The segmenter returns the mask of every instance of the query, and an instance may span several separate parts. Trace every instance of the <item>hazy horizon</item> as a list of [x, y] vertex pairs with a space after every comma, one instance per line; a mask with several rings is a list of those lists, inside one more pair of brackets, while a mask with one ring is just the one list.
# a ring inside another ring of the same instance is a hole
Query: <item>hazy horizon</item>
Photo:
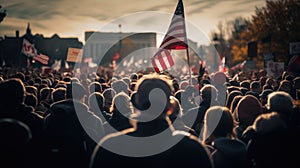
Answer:
[[[15, 31], [19, 30], [21, 35], [25, 34], [27, 23], [29, 23], [33, 34], [42, 34], [46, 37], [50, 37], [54, 34], [58, 34], [61, 37], [78, 37], [80, 41], [84, 43], [84, 32], [89, 31], [116, 32], [120, 31], [118, 24], [122, 25], [121, 32], [155, 32], [163, 34], [169, 25], [178, 0], [167, 0], [161, 1], [145, 0], [141, 1], [133, 0], [126, 0], [122, 1], [112, 0], [108, 1], [100, 0], [74, 1], [60, 0], [54, 0], [50, 1], [44, 0], [26, 0], [28, 1], [14, 0], [6, 1], [0, 0], [1, 10], [7, 10], [7, 15], [0, 24], [0, 36], [15, 36]], [[232, 20], [237, 17], [242, 17], [249, 18], [255, 12], [255, 8], [264, 6], [266, 4], [265, 0], [229, 0], [225, 1], [217, 0], [183, 0], [186, 21], [196, 29], [201, 31], [204, 36], [208, 37], [212, 31], [217, 31], [217, 25], [220, 21], [227, 22]], [[190, 38], [196, 42], [201, 41], [193, 35]], [[196, 33], [192, 29], [190, 34]], [[158, 36], [158, 42], [162, 39]], [[187, 29], [189, 30], [188, 24]]]

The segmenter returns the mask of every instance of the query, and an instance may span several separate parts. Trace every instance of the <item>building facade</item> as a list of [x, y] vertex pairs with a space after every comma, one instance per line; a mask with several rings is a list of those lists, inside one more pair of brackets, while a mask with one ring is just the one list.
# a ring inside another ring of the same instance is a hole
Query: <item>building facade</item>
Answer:
[[148, 48], [156, 48], [156, 33], [124, 33], [118, 32], [120, 33], [106, 32], [96, 32], [90, 31], [85, 33], [85, 44], [83, 54], [83, 58], [92, 58], [94, 62], [100, 65], [104, 65], [105, 66], [110, 64], [115, 59], [118, 63], [127, 56], [135, 52], [141, 49], [143, 56], [148, 57], [154, 54], [148, 50], [142, 50]]

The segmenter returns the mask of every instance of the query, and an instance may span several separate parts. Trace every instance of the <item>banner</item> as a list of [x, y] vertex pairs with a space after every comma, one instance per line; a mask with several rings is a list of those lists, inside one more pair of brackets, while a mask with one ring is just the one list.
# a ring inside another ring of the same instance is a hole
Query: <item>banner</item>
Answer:
[[282, 62], [278, 62], [268, 61], [267, 64], [267, 74], [268, 76], [273, 78], [276, 79], [281, 76], [284, 70], [284, 63]]
[[67, 62], [81, 62], [82, 58], [83, 51], [82, 49], [74, 48], [68, 48]]
[[[50, 58], [46, 55], [38, 52], [36, 48], [35, 49], [34, 44], [32, 44], [27, 40], [24, 37], [23, 42], [22, 49], [22, 53], [28, 57], [30, 57], [34, 60], [40, 62], [41, 64], [48, 65], [49, 59]], [[30, 64], [26, 65], [29, 66], [29, 65]]]
[[37, 55], [37, 51], [34, 46], [34, 44], [32, 44], [27, 40], [24, 38], [23, 40], [22, 53], [27, 56], [30, 57], [35, 57], [33, 56]]

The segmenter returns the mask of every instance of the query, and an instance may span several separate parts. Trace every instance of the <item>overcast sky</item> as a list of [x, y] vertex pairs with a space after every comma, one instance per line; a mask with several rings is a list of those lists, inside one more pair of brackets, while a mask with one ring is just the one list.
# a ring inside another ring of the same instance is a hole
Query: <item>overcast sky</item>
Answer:
[[[177, 4], [177, 0], [79, 0], [0, 0], [1, 10], [7, 10], [7, 16], [0, 24], [0, 35], [15, 36], [15, 30], [20, 30], [20, 34], [23, 35], [29, 21], [33, 34], [39, 33], [49, 37], [56, 33], [62, 37], [77, 37], [84, 43], [84, 31], [106, 31], [119, 32], [118, 24], [122, 25], [121, 32], [140, 32], [151, 31], [160, 33], [164, 33], [168, 27]], [[256, 7], [261, 7], [265, 5], [265, 0], [183, 0], [185, 15], [187, 22], [188, 36], [197, 41], [195, 29], [202, 32], [200, 34], [208, 37], [211, 31], [216, 30], [216, 26], [219, 21], [227, 22], [239, 16], [249, 18], [254, 12]]]

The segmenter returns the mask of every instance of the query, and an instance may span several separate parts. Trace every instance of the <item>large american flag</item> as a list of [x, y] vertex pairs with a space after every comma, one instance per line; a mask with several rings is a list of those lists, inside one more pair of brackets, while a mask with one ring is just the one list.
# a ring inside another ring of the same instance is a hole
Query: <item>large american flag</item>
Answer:
[[184, 9], [183, 5], [182, 0], [179, 0], [169, 28], [160, 46], [158, 51], [152, 58], [152, 64], [156, 72], [160, 72], [174, 65], [174, 62], [172, 57], [170, 53], [170, 50], [177, 50], [186, 49], [188, 48], [187, 41], [185, 24], [184, 13]]

